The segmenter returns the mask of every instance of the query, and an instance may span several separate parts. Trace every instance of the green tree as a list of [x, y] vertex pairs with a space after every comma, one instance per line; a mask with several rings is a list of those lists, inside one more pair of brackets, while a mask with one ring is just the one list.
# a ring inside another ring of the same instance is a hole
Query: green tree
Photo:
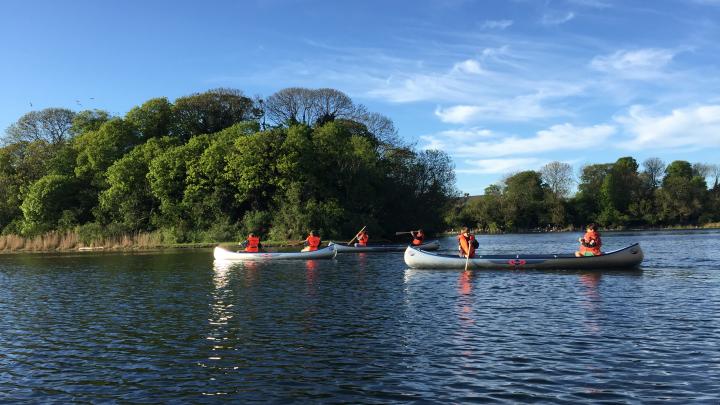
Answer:
[[245, 96], [239, 90], [219, 88], [202, 93], [198, 93], [176, 99], [172, 109], [175, 122], [174, 135], [184, 142], [195, 135], [216, 133], [237, 123], [245, 121], [257, 120], [259, 113], [252, 99]]
[[126, 231], [131, 232], [152, 230], [151, 221], [154, 212], [159, 208], [160, 202], [153, 194], [148, 180], [149, 166], [151, 161], [173, 146], [173, 140], [166, 138], [154, 138], [136, 147], [130, 152], [114, 162], [107, 170], [107, 178], [109, 187], [99, 195], [98, 216], [102, 223], [109, 224], [118, 224]]
[[660, 210], [659, 217], [665, 224], [688, 224], [697, 222], [703, 211], [708, 195], [707, 186], [703, 177], [695, 175], [689, 162], [683, 161], [673, 161], [667, 168], [658, 197]]
[[526, 230], [538, 227], [540, 223], [541, 209], [545, 190], [539, 173], [534, 171], [523, 171], [507, 178], [505, 181], [505, 188], [503, 196], [503, 212], [506, 224], [510, 229], [519, 230]]
[[128, 112], [125, 117], [126, 121], [135, 127], [139, 131], [139, 140], [146, 140], [157, 137], [170, 136], [173, 123], [173, 105], [164, 97], [149, 100], [138, 107], [135, 107]]
[[21, 206], [24, 218], [21, 232], [26, 235], [33, 235], [54, 229], [63, 228], [75, 225], [77, 214], [71, 208], [76, 205], [78, 184], [75, 177], [59, 175], [47, 175], [32, 184]]

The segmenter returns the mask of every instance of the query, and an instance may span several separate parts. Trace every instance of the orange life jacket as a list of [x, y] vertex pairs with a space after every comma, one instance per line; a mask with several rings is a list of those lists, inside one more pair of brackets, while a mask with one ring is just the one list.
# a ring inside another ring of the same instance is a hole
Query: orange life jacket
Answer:
[[583, 237], [584, 243], [581, 243], [580, 252], [582, 254], [589, 252], [595, 255], [601, 255], [601, 248], [602, 242], [599, 234], [595, 231], [590, 231], [585, 233]]
[[367, 233], [362, 233], [358, 238], [358, 244], [362, 246], [366, 246], [369, 239], [369, 237]]
[[248, 243], [245, 249], [246, 252], [258, 252], [259, 250], [260, 238], [258, 237], [248, 237], [247, 241]]
[[463, 235], [461, 233], [458, 237], [459, 245], [459, 249], [463, 257], [468, 257], [472, 258], [475, 254], [475, 246], [476, 244], [474, 235], [469, 234], [467, 238]]
[[306, 239], [309, 249], [307, 250], [312, 251], [313, 251], [317, 250], [321, 242], [321, 238], [317, 236], [308, 236]]
[[418, 232], [413, 234], [413, 238], [412, 245], [416, 245], [414, 246], [420, 245], [423, 243], [424, 239], [424, 233], [420, 232]]

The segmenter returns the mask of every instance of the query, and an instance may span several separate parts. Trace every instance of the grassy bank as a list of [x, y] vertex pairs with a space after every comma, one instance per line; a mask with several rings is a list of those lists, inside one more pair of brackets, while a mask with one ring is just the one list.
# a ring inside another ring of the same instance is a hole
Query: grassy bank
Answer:
[[[212, 242], [182, 243], [167, 242], [160, 233], [140, 233], [110, 237], [103, 237], [85, 241], [77, 231], [67, 231], [63, 232], [55, 231], [32, 237], [25, 237], [13, 234], [5, 235], [0, 235], [0, 253], [19, 252], [106, 251], [141, 250], [148, 250], [172, 248], [206, 248], [221, 245], [230, 247], [237, 245], [238, 241]], [[300, 248], [303, 241], [293, 240], [271, 240], [262, 242], [263, 246], [270, 248]]]

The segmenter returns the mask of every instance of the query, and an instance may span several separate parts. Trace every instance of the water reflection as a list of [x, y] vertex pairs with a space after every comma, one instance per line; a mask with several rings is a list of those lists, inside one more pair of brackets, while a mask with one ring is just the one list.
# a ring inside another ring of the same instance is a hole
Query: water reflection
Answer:
[[582, 294], [582, 305], [585, 309], [587, 313], [585, 321], [585, 325], [589, 332], [593, 334], [598, 335], [602, 332], [600, 324], [597, 319], [601, 312], [600, 305], [602, 301], [599, 288], [601, 280], [601, 272], [595, 272], [591, 273], [579, 274], [579, 279], [583, 287]]

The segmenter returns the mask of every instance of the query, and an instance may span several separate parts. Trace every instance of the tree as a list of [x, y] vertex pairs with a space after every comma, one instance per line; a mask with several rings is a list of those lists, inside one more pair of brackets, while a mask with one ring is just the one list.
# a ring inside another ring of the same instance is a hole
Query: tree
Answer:
[[5, 143], [27, 141], [25, 142], [42, 141], [52, 145], [58, 145], [67, 141], [72, 135], [72, 124], [75, 113], [68, 109], [60, 108], [49, 108], [39, 111], [32, 111], [22, 116], [6, 130]]
[[74, 177], [59, 175], [49, 175], [41, 178], [31, 186], [21, 206], [24, 218], [22, 229], [23, 234], [32, 235], [61, 227], [73, 226], [76, 221], [76, 214], [72, 210], [77, 200], [77, 181]]
[[667, 167], [666, 172], [658, 198], [660, 209], [660, 219], [667, 224], [686, 224], [696, 222], [702, 213], [708, 196], [707, 186], [704, 179], [701, 176], [695, 175], [689, 162], [685, 161], [674, 161]]
[[717, 189], [720, 181], [720, 165], [716, 164], [712, 164], [714, 165], [711, 165], [711, 173], [713, 180], [714, 178], [713, 185], [712, 189]]
[[180, 140], [185, 141], [195, 135], [216, 133], [237, 123], [250, 120], [257, 120], [259, 113], [251, 98], [246, 97], [240, 90], [220, 88], [176, 99], [173, 108], [175, 127], [173, 132]]
[[598, 221], [606, 225], [622, 225], [631, 219], [627, 215], [628, 208], [631, 202], [637, 199], [639, 192], [639, 187], [640, 183], [637, 171], [638, 165], [636, 161], [631, 157], [624, 157], [617, 160], [612, 166], [609, 172], [603, 180], [600, 192], [602, 209], [601, 216]]
[[543, 180], [554, 194], [557, 198], [564, 198], [568, 196], [573, 183], [572, 166], [566, 163], [554, 161], [544, 165], [540, 171]]
[[649, 179], [651, 187], [655, 189], [659, 186], [662, 178], [662, 175], [665, 170], [665, 163], [659, 158], [654, 157], [646, 159], [643, 163], [644, 173], [646, 173]]
[[138, 107], [135, 107], [127, 113], [125, 119], [137, 129], [141, 140], [147, 140], [151, 138], [167, 136], [170, 135], [173, 124], [173, 119], [172, 104], [164, 97], [149, 100]]
[[99, 130], [101, 126], [111, 118], [110, 114], [107, 111], [95, 109], [93, 110], [85, 110], [78, 113], [73, 117], [71, 130], [74, 135], [82, 134], [82, 133]]
[[578, 186], [578, 191], [573, 203], [577, 216], [572, 222], [578, 225], [594, 221], [598, 221], [601, 209], [600, 193], [605, 178], [612, 169], [613, 164], [594, 164], [585, 166], [581, 170], [580, 182]]
[[148, 178], [149, 166], [150, 162], [173, 146], [174, 141], [170, 138], [154, 138], [136, 147], [130, 152], [114, 162], [107, 170], [107, 177], [108, 187], [99, 195], [98, 216], [104, 224], [114, 223], [119, 224], [128, 232], [147, 231], [152, 229], [151, 223], [152, 215], [158, 208], [160, 204], [158, 199], [153, 195]]
[[520, 230], [536, 228], [539, 224], [544, 191], [540, 174], [534, 171], [523, 171], [508, 177], [505, 181], [505, 188], [503, 196], [503, 211], [505, 222], [510, 229]]

